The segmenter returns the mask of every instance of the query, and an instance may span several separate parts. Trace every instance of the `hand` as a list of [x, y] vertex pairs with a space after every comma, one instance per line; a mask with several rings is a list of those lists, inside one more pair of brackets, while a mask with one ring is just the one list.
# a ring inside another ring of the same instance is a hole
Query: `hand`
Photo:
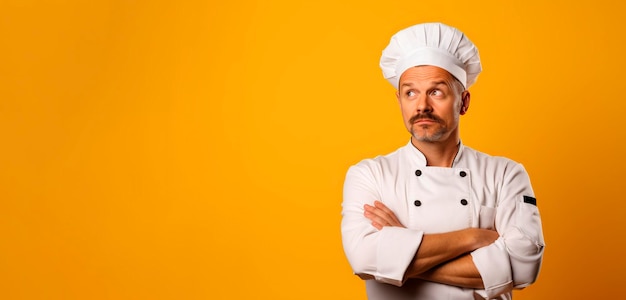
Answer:
[[397, 218], [394, 213], [381, 202], [376, 200], [373, 206], [366, 204], [364, 206], [364, 216], [368, 219], [372, 221], [371, 225], [380, 230], [386, 226], [392, 226], [406, 228]]
[[470, 231], [471, 231], [472, 235], [474, 239], [474, 244], [476, 249], [479, 248], [492, 244], [496, 240], [499, 238], [499, 234], [497, 231], [488, 229], [472, 228], [466, 229]]

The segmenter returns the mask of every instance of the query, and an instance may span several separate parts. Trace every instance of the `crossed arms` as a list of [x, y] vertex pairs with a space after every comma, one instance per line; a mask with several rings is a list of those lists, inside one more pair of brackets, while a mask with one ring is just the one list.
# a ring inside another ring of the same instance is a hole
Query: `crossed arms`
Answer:
[[[521, 165], [512, 163], [501, 169], [504, 174], [496, 174], [501, 181], [498, 195], [500, 200], [494, 210], [496, 231], [488, 229], [470, 228], [435, 234], [428, 234], [416, 228], [406, 228], [393, 211], [402, 209], [403, 202], [385, 202], [387, 206], [374, 200], [380, 199], [382, 186], [394, 187], [394, 182], [381, 184], [381, 171], [376, 164], [354, 166], [349, 170], [344, 187], [344, 198], [342, 214], [342, 240], [346, 254], [355, 274], [364, 279], [372, 279], [401, 287], [407, 279], [415, 278], [460, 287], [476, 289], [480, 293], [492, 297], [532, 284], [537, 278], [543, 255], [543, 238], [540, 218], [536, 206], [526, 201], [526, 195], [532, 196], [532, 191], [526, 172]], [[391, 188], [390, 193], [398, 192]]]
[[[450, 232], [435, 234], [424, 234], [421, 243], [413, 260], [409, 265], [404, 276], [406, 278], [415, 278], [462, 287], [480, 289], [484, 288], [483, 282], [479, 272], [473, 262], [469, 253], [474, 250], [493, 243], [499, 236], [497, 232], [492, 230], [472, 228]], [[379, 230], [386, 226], [391, 226], [405, 228], [392, 211], [379, 201], [375, 201], [373, 206], [366, 204], [364, 208], [364, 216], [372, 222], [372, 226]]]

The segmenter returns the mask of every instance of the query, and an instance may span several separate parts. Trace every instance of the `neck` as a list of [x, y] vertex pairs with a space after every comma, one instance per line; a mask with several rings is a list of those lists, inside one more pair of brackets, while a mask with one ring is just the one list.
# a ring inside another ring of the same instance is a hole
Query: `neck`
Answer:
[[419, 141], [412, 137], [411, 140], [412, 144], [425, 156], [427, 162], [427, 166], [447, 167], [451, 167], [459, 149], [460, 141], [459, 136], [442, 141], [432, 142]]

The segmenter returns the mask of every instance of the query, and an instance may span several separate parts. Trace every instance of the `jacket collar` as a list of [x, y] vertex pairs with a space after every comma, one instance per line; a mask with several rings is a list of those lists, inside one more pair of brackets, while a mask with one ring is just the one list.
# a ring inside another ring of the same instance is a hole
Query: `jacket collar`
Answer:
[[[408, 157], [411, 162], [420, 166], [426, 166], [427, 161], [424, 154], [412, 144], [410, 138], [408, 144], [404, 147]], [[461, 159], [463, 155], [464, 145], [460, 140], [457, 153], [453, 161], [452, 167], [456, 167]]]

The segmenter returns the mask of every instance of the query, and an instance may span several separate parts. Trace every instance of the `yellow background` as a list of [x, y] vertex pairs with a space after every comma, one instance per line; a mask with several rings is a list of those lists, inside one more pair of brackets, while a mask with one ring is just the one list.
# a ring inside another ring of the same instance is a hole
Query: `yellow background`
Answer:
[[473, 87], [470, 112], [462, 118], [462, 138], [466, 145], [491, 154], [507, 156], [524, 164], [531, 176], [543, 220], [547, 247], [538, 283], [515, 294], [516, 299], [600, 299], [623, 293], [625, 208], [624, 183], [626, 168], [624, 137], [625, 7], [617, 1], [477, 1], [152, 1], [4, 0], [0, 4], [0, 299], [364, 299], [363, 283], [352, 274], [342, 250], [339, 227], [342, 182], [348, 166], [364, 158], [390, 152], [409, 141], [391, 87], [382, 77], [377, 60], [393, 32], [424, 21], [441, 21], [460, 28], [478, 45], [485, 69]]

